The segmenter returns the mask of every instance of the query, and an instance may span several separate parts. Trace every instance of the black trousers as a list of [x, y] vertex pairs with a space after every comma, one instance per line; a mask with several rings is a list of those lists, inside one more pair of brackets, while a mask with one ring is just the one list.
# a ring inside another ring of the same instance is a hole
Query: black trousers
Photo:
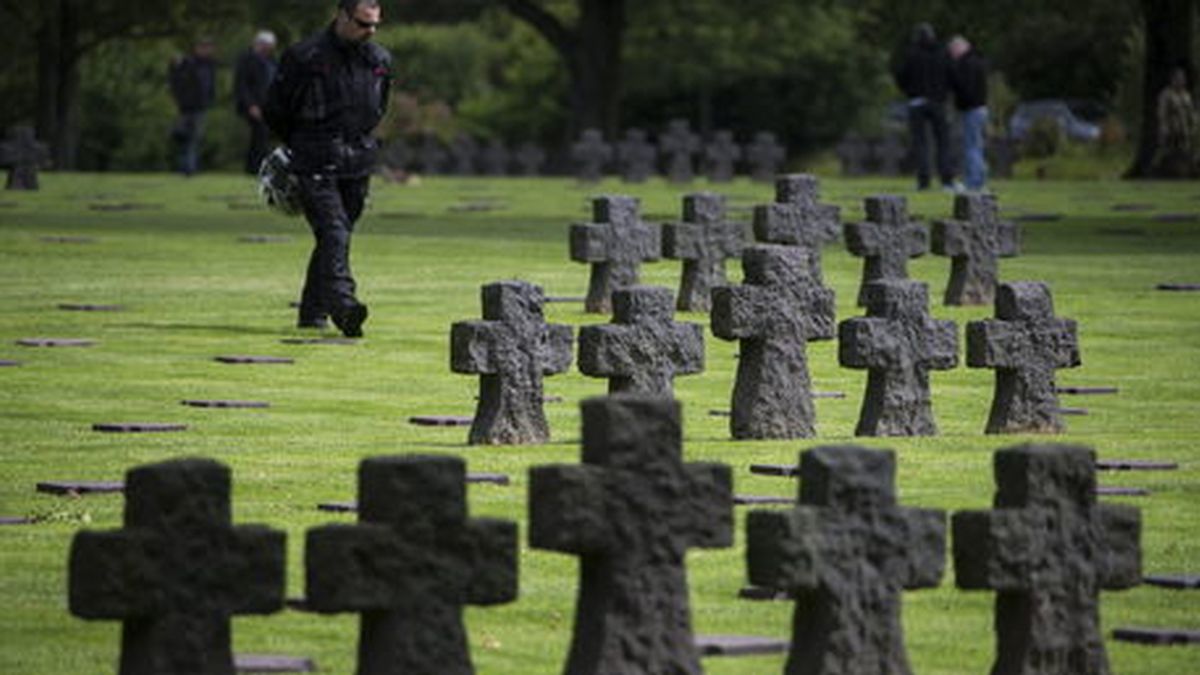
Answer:
[[909, 126], [912, 140], [912, 149], [916, 167], [918, 188], [927, 188], [930, 183], [931, 173], [927, 129], [932, 134], [938, 174], [943, 186], [953, 183], [953, 174], [949, 144], [948, 125], [944, 105], [928, 102], [917, 106], [909, 106], [908, 111]]
[[249, 143], [245, 160], [245, 172], [252, 175], [257, 174], [263, 160], [270, 150], [270, 131], [266, 124], [261, 120], [245, 117], [250, 132]]
[[315, 246], [310, 258], [299, 311], [299, 320], [301, 324], [323, 321], [327, 315], [358, 304], [355, 294], [356, 284], [351, 272], [349, 259], [351, 238], [355, 224], [362, 213], [369, 186], [369, 176], [348, 178], [329, 176], [300, 176], [304, 212], [315, 239]]

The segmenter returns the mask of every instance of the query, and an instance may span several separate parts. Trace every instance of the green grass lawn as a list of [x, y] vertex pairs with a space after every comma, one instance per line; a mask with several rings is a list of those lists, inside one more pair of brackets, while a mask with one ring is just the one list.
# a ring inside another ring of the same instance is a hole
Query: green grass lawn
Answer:
[[[0, 369], [0, 515], [36, 515], [38, 525], [0, 528], [1, 672], [17, 675], [112, 672], [119, 645], [119, 623], [75, 620], [67, 611], [65, 570], [70, 537], [81, 528], [120, 528], [123, 502], [120, 495], [67, 499], [34, 494], [35, 482], [52, 479], [117, 480], [132, 466], [182, 456], [209, 456], [233, 467], [235, 521], [268, 524], [289, 533], [288, 595], [303, 594], [303, 532], [322, 523], [351, 519], [316, 512], [319, 501], [352, 499], [358, 460], [381, 454], [448, 453], [464, 456], [470, 470], [509, 473], [513, 487], [471, 486], [472, 514], [525, 521], [528, 467], [579, 460], [579, 400], [605, 393], [605, 383], [574, 372], [547, 379], [547, 392], [567, 401], [546, 406], [554, 441], [542, 447], [467, 447], [465, 429], [426, 429], [405, 424], [415, 414], [472, 414], [477, 381], [449, 371], [448, 334], [452, 321], [479, 317], [479, 287], [513, 277], [540, 283], [550, 295], [583, 295], [588, 270], [567, 258], [567, 226], [590, 217], [589, 196], [609, 191], [637, 195], [651, 221], [678, 219], [683, 189], [658, 182], [632, 187], [613, 182], [585, 188], [566, 180], [431, 179], [409, 188], [379, 182], [353, 245], [361, 296], [373, 310], [365, 341], [355, 346], [287, 346], [279, 339], [297, 334], [288, 302], [297, 297], [310, 242], [305, 225], [253, 209], [252, 181], [241, 177], [44, 175], [41, 193], [0, 193], [0, 358], [21, 360], [24, 367]], [[1025, 224], [1024, 256], [1001, 262], [1002, 280], [1043, 280], [1052, 286], [1058, 315], [1078, 319], [1083, 366], [1060, 373], [1059, 384], [1118, 386], [1117, 396], [1064, 397], [1064, 405], [1088, 407], [1090, 416], [1068, 418], [1069, 432], [1050, 440], [1093, 446], [1101, 457], [1177, 460], [1179, 472], [1100, 476], [1101, 483], [1150, 488], [1152, 497], [1119, 500], [1143, 508], [1144, 569], [1149, 573], [1200, 573], [1200, 294], [1155, 292], [1159, 281], [1200, 282], [1200, 223], [1162, 223], [1151, 212], [1115, 213], [1114, 203], [1151, 203], [1161, 212], [1200, 212], [1200, 186], [1194, 184], [1009, 182], [995, 185], [1007, 212], [1061, 212], [1059, 222]], [[901, 503], [949, 510], [988, 508], [993, 497], [991, 451], [1031, 439], [984, 436], [993, 383], [992, 371], [962, 368], [932, 374], [934, 404], [942, 434], [935, 438], [860, 440], [852, 437], [866, 373], [838, 368], [835, 342], [813, 343], [809, 351], [815, 389], [848, 392], [848, 399], [817, 401], [819, 437], [806, 441], [732, 442], [724, 419], [707, 414], [729, 406], [737, 347], [707, 335], [707, 372], [675, 382], [684, 410], [685, 457], [731, 464], [739, 493], [788, 494], [796, 488], [786, 481], [749, 475], [751, 462], [793, 462], [804, 447], [850, 443], [896, 450]], [[577, 562], [569, 556], [532, 551], [522, 544], [519, 602], [466, 612], [474, 658], [480, 673], [554, 673], [564, 664], [572, 628]], [[956, 591], [951, 570], [939, 589], [905, 594], [907, 647], [916, 673], [986, 673], [993, 657], [992, 593]], [[742, 512], [734, 548], [693, 552], [688, 560], [696, 632], [789, 635], [790, 605], [739, 601], [735, 593], [745, 582]], [[324, 672], [352, 673], [359, 619], [287, 613], [234, 620], [235, 648], [242, 652], [278, 652], [315, 657]], [[1200, 628], [1197, 595], [1144, 587], [1103, 596], [1102, 624]], [[862, 218], [861, 197], [879, 192], [909, 193], [911, 210], [927, 218], [948, 217], [952, 199], [943, 193], [912, 193], [907, 180], [828, 180], [824, 199], [843, 205], [846, 219]], [[1196, 673], [1197, 648], [1150, 648], [1107, 642], [1115, 673]], [[825, 251], [825, 276], [837, 293], [839, 320], [860, 314], [854, 303], [862, 263], [834, 245]], [[911, 263], [912, 275], [929, 283], [935, 316], [960, 322], [990, 316], [991, 308], [942, 308], [949, 260], [928, 255]], [[192, 426], [186, 433], [130, 436], [93, 433], [91, 423], [123, 421], [183, 422]], [[707, 672], [755, 674], [782, 672], [782, 656], [705, 661]], [[743, 220], [752, 204], [770, 201], [772, 187], [741, 182], [719, 188]], [[273, 403], [266, 411], [195, 410], [178, 405], [185, 398], [259, 399]], [[93, 338], [100, 343], [91, 349], [18, 348], [14, 340], [36, 336]], [[213, 362], [214, 355], [240, 353], [296, 357], [293, 366], [230, 366]], [[677, 287], [680, 263], [667, 261], [644, 268], [645, 283]], [[548, 305], [550, 321], [580, 325], [604, 320], [571, 305]], [[56, 310], [68, 303], [121, 303], [124, 313], [82, 314]], [[290, 243], [246, 244], [237, 239], [252, 234], [292, 236]], [[500, 211], [458, 212], [452, 206], [497, 199]], [[86, 236], [93, 243], [47, 243], [47, 236]], [[94, 210], [94, 203], [143, 205], [134, 211]], [[708, 324], [703, 314], [680, 317]]]

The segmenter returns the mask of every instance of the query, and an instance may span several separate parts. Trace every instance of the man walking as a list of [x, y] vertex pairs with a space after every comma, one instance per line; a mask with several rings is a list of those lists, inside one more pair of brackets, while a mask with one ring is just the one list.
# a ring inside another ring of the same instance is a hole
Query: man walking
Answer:
[[275, 76], [277, 65], [273, 57], [276, 41], [275, 35], [269, 31], [264, 30], [257, 33], [250, 48], [241, 55], [235, 66], [234, 91], [236, 111], [248, 124], [250, 136], [245, 165], [246, 173], [256, 174], [269, 149], [270, 133], [263, 116], [268, 89]]
[[178, 110], [178, 116], [171, 132], [172, 140], [176, 143], [178, 151], [177, 169], [185, 176], [190, 176], [198, 171], [200, 149], [206, 112], [213, 104], [215, 97], [215, 46], [211, 39], [205, 38], [198, 41], [189, 55], [176, 59], [169, 68], [168, 77], [171, 93]]
[[938, 174], [944, 189], [954, 190], [953, 175], [949, 152], [945, 104], [949, 86], [949, 62], [945, 49], [938, 43], [933, 27], [927, 23], [921, 23], [914, 28], [911, 42], [900, 66], [895, 73], [896, 83], [907, 98], [909, 124], [917, 169], [917, 188], [922, 191], [930, 186], [931, 174], [926, 132], [927, 127], [933, 136]]
[[963, 130], [963, 169], [965, 188], [971, 191], [981, 191], [985, 188], [987, 177], [987, 168], [985, 156], [986, 129], [989, 117], [987, 104], [988, 92], [988, 70], [985, 58], [964, 36], [958, 35], [951, 39], [948, 50], [952, 60], [951, 81], [956, 107], [959, 112]]
[[383, 48], [370, 42], [380, 22], [381, 10], [377, 0], [338, 0], [335, 19], [326, 29], [289, 48], [282, 56], [279, 73], [270, 88], [265, 115], [268, 126], [283, 140], [291, 154], [291, 168], [299, 181], [303, 210], [317, 241], [310, 259], [299, 311], [299, 327], [324, 328], [326, 315], [346, 337], [360, 337], [368, 308], [358, 301], [349, 263], [351, 234], [361, 214], [368, 191], [370, 174], [376, 161], [378, 141], [370, 135], [384, 115], [388, 103], [391, 74], [391, 55]]

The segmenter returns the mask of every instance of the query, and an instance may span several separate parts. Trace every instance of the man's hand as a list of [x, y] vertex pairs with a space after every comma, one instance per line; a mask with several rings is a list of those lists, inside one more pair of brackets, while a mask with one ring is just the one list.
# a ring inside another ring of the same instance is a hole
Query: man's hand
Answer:
[[256, 121], [262, 121], [262, 111], [259, 105], [251, 105], [247, 110], [247, 116]]

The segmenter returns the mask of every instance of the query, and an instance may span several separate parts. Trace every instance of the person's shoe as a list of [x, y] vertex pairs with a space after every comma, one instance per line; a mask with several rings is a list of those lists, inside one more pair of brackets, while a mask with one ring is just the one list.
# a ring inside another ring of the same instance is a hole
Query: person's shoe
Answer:
[[312, 329], [323, 330], [328, 327], [328, 322], [324, 316], [317, 317], [300, 317], [297, 322], [297, 328], [304, 329]]
[[368, 309], [366, 305], [359, 303], [341, 309], [331, 315], [334, 325], [348, 338], [358, 338], [363, 336], [362, 327], [368, 316]]
[[962, 194], [966, 192], [965, 186], [960, 182], [954, 181], [956, 182], [944, 183], [942, 187], [943, 192], [954, 194]]

